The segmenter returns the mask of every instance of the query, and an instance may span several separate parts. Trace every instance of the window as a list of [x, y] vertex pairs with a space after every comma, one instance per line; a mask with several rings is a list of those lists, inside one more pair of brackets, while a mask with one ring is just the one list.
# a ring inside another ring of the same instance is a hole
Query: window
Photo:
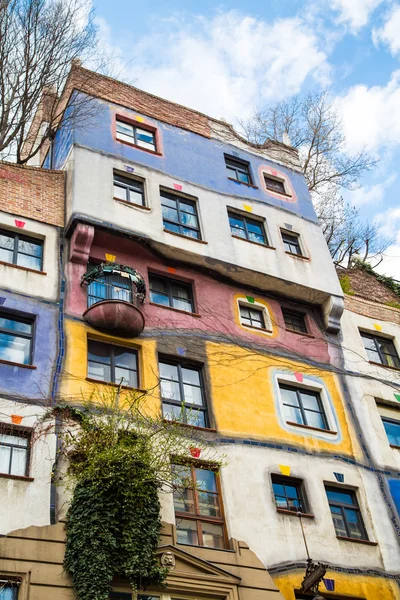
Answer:
[[301, 249], [299, 240], [299, 236], [296, 234], [290, 234], [284, 231], [281, 231], [282, 238], [286, 252], [287, 252], [301, 256], [303, 255]]
[[225, 156], [225, 162], [228, 174], [228, 177], [242, 183], [245, 183], [252, 186], [252, 181], [250, 172], [249, 163], [240, 160], [229, 156]]
[[179, 363], [172, 361], [161, 360], [159, 363], [161, 392], [162, 399], [163, 415], [165, 419], [179, 421], [194, 426], [207, 427], [208, 423], [207, 416], [207, 410], [204, 396], [203, 385], [200, 368], [189, 365], [185, 363]]
[[[109, 595], [110, 600], [132, 600], [132, 594], [130, 593], [113, 592]], [[149, 600], [153, 598], [152, 596], [143, 596], [139, 594], [138, 596], [138, 600], [140, 600], [143, 598], [149, 598]], [[157, 598], [157, 597], [153, 597], [155, 598]]]
[[342, 537], [366, 540], [368, 539], [364, 526], [355, 493], [350, 490], [344, 490], [340, 488], [326, 486], [326, 492], [337, 537]]
[[284, 408], [284, 413], [288, 424], [300, 424], [319, 429], [329, 430], [327, 420], [323, 408], [319, 392], [293, 387], [288, 385], [280, 384], [279, 386]]
[[218, 478], [218, 474], [214, 470], [203, 468], [197, 468], [193, 465], [173, 465], [173, 476], [176, 489], [173, 495], [176, 521], [177, 543], [211, 547], [221, 549], [226, 548], [224, 521], [221, 504]]
[[264, 309], [255, 308], [251, 306], [239, 305], [240, 315], [240, 320], [242, 325], [259, 329], [266, 329], [265, 322], [264, 313]]
[[134, 388], [138, 388], [138, 377], [137, 352], [125, 347], [102, 343], [92, 340], [88, 340], [88, 377], [102, 382], [120, 384]]
[[141, 206], [145, 206], [144, 186], [144, 182], [133, 178], [124, 176], [114, 172], [113, 178], [114, 192], [113, 190], [114, 198]]
[[260, 221], [243, 216], [234, 212], [228, 212], [229, 219], [232, 235], [257, 243], [266, 245], [268, 242], [265, 233], [263, 223]]
[[[132, 283], [129, 277], [124, 277], [120, 274], [114, 272], [99, 276], [88, 285], [88, 307], [105, 300], [118, 300], [132, 303], [133, 299], [132, 292]], [[93, 265], [88, 265], [88, 271], [95, 266]]]
[[3, 582], [0, 575], [0, 600], [18, 600], [18, 583], [12, 583], [7, 580]]
[[10, 428], [6, 433], [0, 433], [0, 473], [22, 476], [27, 476], [28, 468], [29, 447], [30, 439], [29, 434], [25, 432], [24, 433]]
[[360, 332], [369, 360], [373, 362], [392, 367], [400, 368], [400, 361], [393, 342], [391, 339], [362, 332]]
[[151, 302], [165, 306], [167, 306], [193, 313], [194, 311], [194, 306], [191, 285], [164, 277], [152, 274], [149, 275], [150, 295]]
[[0, 230], [0, 260], [7, 263], [24, 267], [35, 270], [42, 271], [43, 241], [4, 230]]
[[145, 149], [156, 152], [156, 145], [155, 132], [139, 127], [135, 125], [129, 124], [117, 119], [116, 122], [116, 136], [118, 140], [130, 143]]
[[284, 317], [285, 326], [287, 330], [302, 333], [307, 333], [307, 329], [304, 317], [302, 314], [288, 309], [282, 309], [283, 319]]
[[286, 194], [286, 188], [285, 190], [284, 180], [274, 178], [274, 177], [267, 175], [264, 174], [264, 179], [266, 187], [269, 190], [283, 194]]
[[400, 447], [400, 421], [396, 421], [388, 418], [382, 418], [383, 425], [385, 429], [389, 442], [391, 445]]
[[15, 317], [7, 313], [0, 313], [0, 360], [27, 365], [32, 363], [33, 321], [30, 319]]
[[272, 475], [272, 484], [277, 508], [297, 512], [306, 513], [305, 504], [302, 495], [301, 482], [294, 478], [275, 475]]
[[164, 228], [169, 231], [197, 239], [201, 239], [200, 231], [197, 212], [196, 202], [169, 192], [161, 191], [161, 200]]

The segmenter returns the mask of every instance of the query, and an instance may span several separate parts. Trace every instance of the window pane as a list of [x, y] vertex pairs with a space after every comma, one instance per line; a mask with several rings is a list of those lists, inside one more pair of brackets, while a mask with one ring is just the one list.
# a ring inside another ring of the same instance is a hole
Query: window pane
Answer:
[[[176, 512], [184, 512], [188, 513], [193, 514], [195, 513], [194, 502], [194, 494], [192, 489], [187, 488], [183, 489], [177, 490], [173, 492], [174, 508]], [[183, 473], [183, 478], [185, 475]]]
[[24, 254], [18, 254], [17, 259], [17, 264], [20, 266], [31, 269], [40, 271], [42, 266], [42, 263], [41, 258]]
[[14, 446], [12, 453], [11, 474], [21, 476], [26, 476], [26, 468], [27, 450], [23, 448], [15, 448]]
[[1, 434], [0, 437], [0, 443], [11, 444], [15, 446], [23, 447], [27, 447], [28, 445], [28, 439], [25, 437], [13, 435]]
[[383, 420], [383, 424], [390, 444], [398, 446], [400, 446], [400, 422], [396, 423], [394, 422]]
[[162, 209], [163, 218], [177, 223], [179, 222], [178, 215], [178, 211], [175, 209], [169, 207], [163, 206]]
[[284, 486], [283, 484], [274, 483], [272, 484], [273, 486], [274, 494], [278, 495], [283, 496], [285, 495]]
[[198, 539], [196, 522], [191, 520], [176, 518], [177, 541], [179, 544], [183, 544], [198, 545]]
[[115, 380], [114, 382], [118, 384], [122, 381], [122, 385], [136, 388], [138, 386], [137, 375], [136, 371], [126, 369], [119, 367], [115, 367]]
[[280, 508], [288, 509], [288, 506], [286, 496], [280, 496], [276, 495], [275, 498], [277, 507]]
[[7, 250], [0, 247], [0, 261], [13, 264], [13, 251], [11, 250]]
[[180, 402], [181, 400], [179, 384], [176, 382], [171, 381], [162, 379], [161, 382], [161, 392], [162, 398], [173, 400]]
[[89, 361], [93, 361], [100, 362], [104, 364], [110, 364], [110, 348], [105, 344], [91, 340], [88, 340], [88, 355]]
[[202, 427], [206, 427], [205, 415], [204, 411], [197, 410], [194, 408], [189, 408], [191, 409], [184, 408], [184, 412], [185, 416], [183, 421], [193, 426]]
[[198, 231], [188, 229], [184, 227], [181, 228], [181, 233], [186, 236], [191, 237], [196, 239], [200, 239], [200, 235]]
[[196, 480], [198, 489], [205, 490], [213, 492], [217, 492], [216, 475], [214, 471], [203, 469], [195, 469], [196, 476]]
[[215, 517], [220, 517], [220, 512], [218, 496], [217, 494], [212, 494], [205, 492], [198, 492], [199, 506], [199, 510], [200, 514], [204, 516]]
[[194, 203], [191, 203], [180, 200], [179, 202], [180, 208], [180, 210], [186, 212], [184, 213], [189, 213], [193, 215], [196, 215], [196, 208]]
[[363, 529], [359, 512], [354, 510], [348, 509], [344, 509], [346, 517], [348, 527], [349, 531], [349, 536], [359, 539], [365, 539], [365, 535]]
[[250, 183], [250, 178], [248, 174], [240, 171], [238, 171], [238, 180], [245, 183]]
[[128, 198], [127, 189], [116, 184], [114, 184], [114, 191], [113, 193], [114, 197], [123, 200], [128, 200]]
[[4, 234], [6, 233], [1, 233], [0, 236], [0, 248], [2, 248], [7, 249], [12, 251], [14, 248], [14, 237], [10, 235]]
[[316, 412], [306, 411], [306, 415], [307, 423], [308, 426], [315, 427], [321, 429], [327, 429], [327, 428], [322, 415], [321, 414]]
[[284, 405], [284, 412], [286, 420], [292, 422], [303, 424], [303, 418], [300, 410], [301, 409], [290, 406]]
[[192, 304], [190, 300], [181, 299], [173, 298], [173, 307], [182, 310], [189, 312], [193, 312]]
[[88, 365], [88, 377], [91, 378], [107, 382], [111, 382], [111, 370], [109, 365], [96, 363], [89, 360]]
[[161, 193], [161, 202], [164, 207], [165, 204], [165, 206], [176, 209], [177, 205], [177, 201], [175, 198], [170, 196], [165, 193], [166, 194]]
[[133, 126], [118, 120], [116, 122], [116, 128], [117, 132], [132, 136], [133, 134]]
[[220, 525], [210, 523], [202, 522], [202, 526], [203, 544], [204, 546], [222, 549], [226, 546], [224, 544], [223, 527]]
[[158, 292], [163, 294], [167, 294], [168, 292], [168, 286], [166, 281], [160, 278], [152, 276], [150, 276], [150, 287], [153, 292]]
[[8, 585], [0, 588], [0, 600], [12, 600], [15, 598], [14, 591], [13, 587]]
[[296, 487], [290, 485], [286, 485], [285, 487], [287, 496], [290, 498], [298, 498], [298, 491]]
[[266, 176], [264, 176], [265, 182], [267, 188], [281, 193], [285, 193], [285, 189], [284, 184], [283, 182]]
[[31, 240], [20, 239], [18, 245], [18, 252], [41, 258], [42, 254], [42, 244]]
[[298, 407], [300, 405], [299, 404], [296, 391], [291, 389], [284, 388], [280, 388], [281, 394], [282, 399], [285, 404], [287, 404]]
[[328, 489], [326, 491], [329, 502], [330, 501], [336, 502], [342, 504], [347, 504], [354, 505], [356, 504], [351, 493], [344, 491]]
[[150, 291], [150, 298], [151, 302], [165, 306], [170, 306], [170, 299], [168, 295], [163, 294], [159, 292], [156, 292]]
[[17, 331], [25, 333], [30, 334], [32, 329], [32, 324], [16, 320], [5, 317], [0, 317], [0, 329], [5, 329], [13, 331]]
[[114, 347], [114, 355], [115, 365], [119, 367], [124, 367], [136, 370], [137, 368], [137, 356], [135, 352], [129, 351], [125, 349], [117, 347]]
[[167, 221], [163, 221], [163, 225], [165, 230], [171, 231], [175, 233], [181, 233], [181, 229], [179, 225], [171, 223]]
[[336, 533], [336, 535], [347, 537], [347, 532], [344, 519], [341, 512], [341, 509], [337, 507], [332, 506], [330, 507], [331, 509], [332, 517]]
[[8, 475], [10, 468], [10, 464], [11, 448], [6, 446], [0, 445], [0, 472], [3, 473], [7, 473]]
[[203, 404], [201, 390], [200, 388], [188, 385], [189, 384], [184, 384], [183, 389], [184, 387], [184, 397], [185, 403], [194, 404], [200, 406]]
[[168, 379], [175, 381], [179, 381], [178, 374], [178, 368], [176, 365], [172, 365], [167, 363], [160, 362], [159, 364], [160, 376], [161, 378]]
[[265, 243], [265, 239], [263, 234], [258, 234], [254, 232], [249, 231], [249, 240], [254, 241], [254, 242], [263, 244]]
[[198, 221], [196, 216], [185, 212], [181, 212], [180, 215], [180, 222], [184, 225], [190, 226], [191, 227], [198, 228]]
[[163, 402], [162, 408], [163, 412], [163, 417], [168, 420], [182, 422], [182, 423], [186, 422], [185, 413], [186, 415], [185, 407], [180, 405], [174, 405]]
[[31, 360], [30, 354], [31, 340], [29, 339], [7, 334], [0, 333], [0, 359], [22, 364], [30, 364]]
[[200, 386], [200, 375], [198, 370], [196, 369], [191, 369], [186, 367], [182, 367], [182, 378], [184, 383], [186, 383], [195, 385]]
[[309, 409], [317, 411], [320, 411], [319, 403], [317, 398], [315, 395], [302, 390], [301, 393], [301, 399], [303, 406], [305, 409]]
[[154, 133], [149, 131], [138, 128], [136, 128], [136, 130], [137, 144], [143, 147], [153, 150], [155, 150], [155, 144]]

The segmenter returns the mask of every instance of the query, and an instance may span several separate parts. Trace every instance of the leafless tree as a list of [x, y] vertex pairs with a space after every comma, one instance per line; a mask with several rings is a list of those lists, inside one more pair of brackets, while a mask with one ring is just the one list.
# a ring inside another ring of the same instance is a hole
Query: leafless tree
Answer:
[[342, 189], [353, 190], [358, 187], [361, 176], [372, 168], [378, 162], [362, 148], [355, 154], [349, 154], [346, 150], [346, 139], [340, 118], [327, 92], [309, 93], [304, 97], [294, 96], [265, 110], [256, 109], [248, 120], [239, 122], [247, 140], [254, 144], [260, 145], [269, 139], [280, 141], [292, 146], [298, 150], [300, 160], [318, 217], [333, 258], [336, 263], [350, 263], [355, 254], [364, 259], [381, 260], [383, 253], [392, 242], [380, 237], [376, 227], [369, 223], [364, 223], [360, 217], [358, 210], [346, 202], [341, 195]]
[[[53, 137], [66, 103], [59, 103], [59, 97], [66, 83], [72, 60], [89, 60], [97, 54], [97, 32], [93, 21], [94, 17], [87, 0], [0, 0], [0, 156], [21, 163], [25, 163], [38, 153], [41, 149]], [[80, 110], [87, 110], [86, 105], [81, 107], [76, 103], [75, 110], [69, 113], [76, 119]]]

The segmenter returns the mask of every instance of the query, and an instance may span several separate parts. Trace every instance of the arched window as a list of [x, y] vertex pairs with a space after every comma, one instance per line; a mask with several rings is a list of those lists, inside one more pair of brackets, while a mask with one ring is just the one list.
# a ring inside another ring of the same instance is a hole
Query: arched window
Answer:
[[92, 266], [82, 278], [82, 284], [87, 285], [88, 291], [88, 307], [100, 302], [108, 300], [116, 300], [131, 303], [137, 305], [142, 304], [146, 293], [145, 283], [141, 275], [132, 268], [114, 263], [103, 263], [99, 265]]

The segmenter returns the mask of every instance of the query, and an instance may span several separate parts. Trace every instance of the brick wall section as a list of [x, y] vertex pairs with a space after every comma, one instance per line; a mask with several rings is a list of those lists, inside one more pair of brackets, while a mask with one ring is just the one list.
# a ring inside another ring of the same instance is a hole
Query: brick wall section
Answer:
[[17, 165], [0, 161], [0, 210], [17, 215], [57, 226], [64, 227], [64, 205], [65, 173], [61, 171], [44, 170], [39, 168]]
[[400, 325], [400, 309], [379, 304], [359, 297], [345, 295], [345, 309], [355, 313], [375, 319], [395, 323]]
[[367, 273], [359, 269], [340, 269], [338, 272], [339, 279], [345, 275], [349, 277], [352, 289], [356, 296], [382, 304], [386, 304], [389, 302], [395, 302], [400, 303], [400, 298], [385, 285], [377, 280], [374, 276]]

